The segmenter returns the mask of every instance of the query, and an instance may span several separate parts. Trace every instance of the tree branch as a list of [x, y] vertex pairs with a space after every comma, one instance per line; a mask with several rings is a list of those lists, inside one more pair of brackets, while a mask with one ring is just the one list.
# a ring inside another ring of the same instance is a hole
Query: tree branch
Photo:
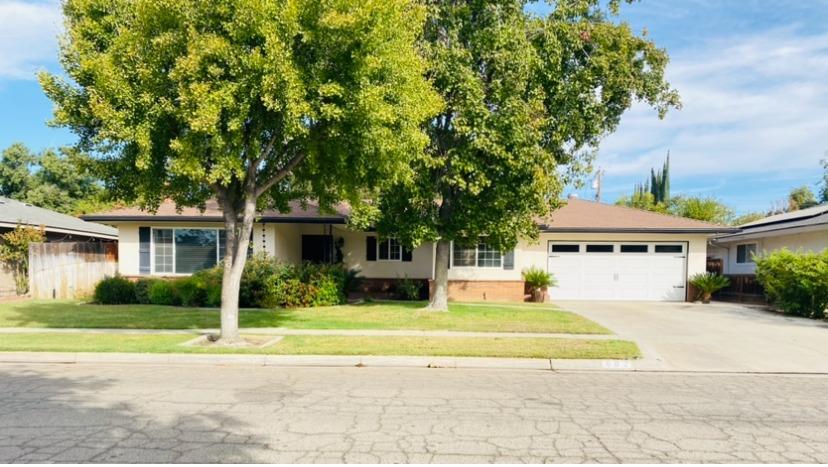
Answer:
[[274, 185], [283, 179], [305, 158], [305, 154], [303, 153], [295, 156], [281, 169], [272, 176], [259, 187], [255, 190], [255, 195], [257, 198], [264, 193]]

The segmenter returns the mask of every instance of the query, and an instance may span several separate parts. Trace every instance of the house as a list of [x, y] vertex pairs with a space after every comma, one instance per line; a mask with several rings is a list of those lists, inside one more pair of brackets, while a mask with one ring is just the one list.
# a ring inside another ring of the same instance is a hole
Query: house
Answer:
[[[114, 241], [118, 239], [118, 230], [110, 226], [88, 222], [78, 218], [38, 207], [8, 198], [0, 197], [0, 234], [10, 231], [20, 225], [25, 225], [44, 229], [45, 235], [48, 242], [63, 242]], [[0, 270], [0, 296], [13, 295], [16, 289], [13, 273], [4, 265]]]
[[721, 261], [723, 274], [730, 276], [754, 276], [756, 266], [752, 256], [784, 248], [815, 252], [821, 252], [828, 247], [828, 202], [820, 205], [795, 211], [770, 216], [740, 226], [738, 232], [719, 235], [712, 238], [708, 251], [711, 259]]
[[[525, 295], [521, 271], [531, 266], [547, 269], [556, 276], [558, 283], [549, 293], [556, 299], [686, 300], [689, 296], [686, 278], [706, 270], [707, 240], [711, 235], [736, 231], [727, 227], [634, 209], [572, 198], [550, 218], [537, 221], [541, 232], [538, 242], [521, 241], [513, 251], [503, 252], [488, 246], [482, 238], [472, 247], [453, 244], [449, 267], [449, 297], [455, 300], [523, 300]], [[347, 267], [360, 269], [366, 289], [383, 289], [404, 277], [426, 281], [434, 279], [434, 244], [425, 244], [409, 251], [393, 239], [382, 239], [372, 232], [353, 231], [346, 226], [348, 207], [340, 206], [331, 214], [321, 212], [316, 206], [294, 203], [289, 213], [263, 211], [253, 227], [251, 253], [263, 252], [285, 262], [342, 260]], [[118, 228], [120, 273], [126, 276], [168, 276], [185, 275], [216, 264], [222, 258], [223, 226], [221, 212], [216, 202], [208, 202], [203, 211], [193, 208], [177, 209], [173, 202], [164, 202], [154, 214], [130, 207], [83, 217], [87, 220], [109, 224]]]

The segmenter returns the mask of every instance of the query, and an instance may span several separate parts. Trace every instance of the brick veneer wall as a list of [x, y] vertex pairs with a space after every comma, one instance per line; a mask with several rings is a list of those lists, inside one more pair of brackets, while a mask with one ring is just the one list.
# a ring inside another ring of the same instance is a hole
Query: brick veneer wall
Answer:
[[[524, 285], [524, 281], [474, 281], [452, 280], [448, 282], [448, 292], [450, 300], [459, 301], [517, 301], [521, 302], [525, 300]], [[433, 280], [431, 285], [433, 288]]]

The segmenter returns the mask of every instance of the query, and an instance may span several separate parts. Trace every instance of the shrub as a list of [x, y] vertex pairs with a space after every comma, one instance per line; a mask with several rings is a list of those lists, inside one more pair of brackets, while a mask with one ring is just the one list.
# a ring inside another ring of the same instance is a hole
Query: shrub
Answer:
[[203, 288], [204, 297], [202, 306], [213, 307], [220, 307], [221, 303], [221, 291], [223, 275], [223, 269], [220, 265], [213, 268], [200, 271], [192, 275], [199, 281], [199, 285]]
[[161, 279], [153, 278], [140, 278], [134, 285], [136, 302], [140, 304], [150, 304], [151, 302], [149, 296], [149, 289], [153, 283], [157, 282]]
[[180, 305], [181, 301], [176, 289], [176, 285], [173, 281], [165, 280], [158, 280], [150, 285], [148, 292], [150, 303], [157, 305]]
[[825, 311], [828, 306], [828, 250], [818, 253], [793, 252], [785, 248], [756, 258], [756, 276], [770, 301], [788, 314], [817, 319], [825, 318]]
[[273, 277], [282, 275], [285, 273], [284, 269], [291, 266], [278, 264], [274, 259], [264, 254], [257, 254], [247, 260], [243, 271], [239, 293], [239, 303], [240, 307], [254, 308], [263, 307], [263, 302], [267, 301], [265, 294], [267, 294], [268, 287]]
[[726, 277], [712, 272], [706, 272], [704, 273], [698, 273], [691, 277], [689, 281], [691, 285], [698, 289], [698, 298], [704, 303], [709, 303], [711, 298], [714, 293], [729, 286], [731, 281]]
[[173, 284], [174, 293], [182, 306], [195, 307], [200, 307], [205, 305], [207, 297], [207, 293], [206, 286], [204, 282], [203, 276], [196, 274], [175, 280]]
[[524, 280], [529, 287], [533, 289], [541, 289], [553, 286], [557, 283], [552, 274], [538, 267], [533, 266], [524, 270], [522, 273]]
[[136, 303], [135, 284], [128, 280], [119, 276], [102, 279], [95, 287], [94, 296], [95, 302], [102, 304], [127, 304]]
[[267, 286], [267, 295], [263, 306], [270, 308], [280, 307], [307, 307], [312, 305], [316, 294], [315, 286], [302, 282], [298, 279], [294, 278], [285, 279], [274, 277], [272, 282]]
[[405, 277], [397, 283], [395, 288], [398, 298], [404, 300], [419, 300], [420, 298], [421, 285], [418, 281]]

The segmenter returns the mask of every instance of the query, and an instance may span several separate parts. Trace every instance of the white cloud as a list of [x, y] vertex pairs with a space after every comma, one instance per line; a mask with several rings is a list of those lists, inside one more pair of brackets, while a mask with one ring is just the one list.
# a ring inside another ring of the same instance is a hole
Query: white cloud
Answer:
[[607, 138], [600, 152], [599, 162], [612, 176], [645, 175], [651, 167], [660, 165], [668, 148], [671, 152], [673, 176], [706, 175], [713, 177], [741, 174], [799, 173], [808, 168], [817, 169], [819, 160], [828, 148], [828, 58], [828, 34], [806, 35], [788, 27], [742, 37], [716, 39], [694, 48], [672, 54], [672, 62], [668, 68], [668, 78], [680, 92], [684, 106], [683, 110], [670, 112], [664, 120], [658, 120], [653, 111], [642, 105], [635, 106], [624, 118], [618, 131]]
[[60, 5], [57, 1], [27, 2], [16, 0], [0, 0], [0, 79], [34, 79], [37, 70], [55, 62], [57, 57], [57, 39], [62, 27]]

